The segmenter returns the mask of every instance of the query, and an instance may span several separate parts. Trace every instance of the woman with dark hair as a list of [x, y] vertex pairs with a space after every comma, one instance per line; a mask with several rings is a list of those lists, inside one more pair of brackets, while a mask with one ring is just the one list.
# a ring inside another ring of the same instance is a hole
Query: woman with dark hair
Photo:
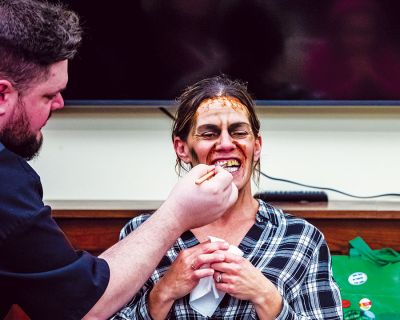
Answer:
[[[340, 319], [342, 314], [339, 291], [332, 277], [329, 250], [321, 232], [304, 220], [284, 213], [280, 210], [252, 196], [251, 187], [251, 176], [259, 169], [262, 141], [259, 131], [260, 123], [255, 112], [254, 103], [245, 85], [237, 81], [232, 81], [226, 77], [213, 77], [198, 82], [184, 91], [179, 100], [172, 136], [178, 168], [188, 169], [200, 163], [222, 167], [232, 174], [234, 183], [239, 191], [238, 200], [221, 218], [212, 223], [183, 233], [161, 262], [151, 277], [129, 304], [116, 315], [114, 319], [289, 319]], [[199, 293], [199, 286], [209, 283], [208, 289], [215, 293], [205, 304], [207, 311], [195, 301], [194, 292]], [[231, 250], [206, 251], [204, 246], [210, 241], [210, 236], [214, 236], [231, 244]], [[125, 237], [147, 219], [150, 215], [142, 215], [131, 220], [122, 230], [121, 237]], [[218, 256], [221, 262], [212, 262]]]

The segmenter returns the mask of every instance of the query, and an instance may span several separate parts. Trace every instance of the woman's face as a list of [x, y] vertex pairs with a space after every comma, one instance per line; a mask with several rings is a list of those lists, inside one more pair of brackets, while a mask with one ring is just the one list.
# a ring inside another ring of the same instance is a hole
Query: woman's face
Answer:
[[233, 175], [234, 181], [239, 190], [246, 186], [250, 186], [250, 181], [254, 165], [259, 160], [261, 149], [261, 137], [255, 136], [251, 128], [247, 108], [236, 99], [231, 97], [216, 97], [216, 98], [204, 100], [200, 105], [196, 112], [193, 126], [190, 131], [186, 142], [176, 137], [174, 143], [175, 150], [177, 154], [184, 162], [189, 163], [193, 166], [201, 163], [212, 165], [220, 165], [229, 164], [225, 169]]

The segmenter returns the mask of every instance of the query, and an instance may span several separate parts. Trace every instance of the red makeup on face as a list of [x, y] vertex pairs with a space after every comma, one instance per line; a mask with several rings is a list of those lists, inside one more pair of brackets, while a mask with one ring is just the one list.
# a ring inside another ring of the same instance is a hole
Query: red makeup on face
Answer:
[[240, 189], [248, 185], [251, 177], [254, 161], [258, 160], [261, 143], [260, 137], [255, 137], [250, 125], [248, 109], [238, 100], [231, 97], [218, 97], [206, 100], [201, 103], [196, 113], [195, 121], [187, 140], [187, 145], [191, 155], [191, 161], [193, 165], [200, 163], [223, 165], [230, 164], [224, 168], [233, 175], [235, 184]]

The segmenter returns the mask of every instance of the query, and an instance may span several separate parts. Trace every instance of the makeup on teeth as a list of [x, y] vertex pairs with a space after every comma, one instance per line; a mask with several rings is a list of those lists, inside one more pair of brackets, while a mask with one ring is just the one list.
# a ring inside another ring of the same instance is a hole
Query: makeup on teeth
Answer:
[[[235, 160], [230, 160], [226, 161], [218, 161], [214, 164], [221, 167], [225, 169], [230, 172], [235, 172], [240, 165], [239, 161]], [[196, 184], [199, 185], [210, 178], [216, 174], [215, 169], [212, 170], [195, 181]]]

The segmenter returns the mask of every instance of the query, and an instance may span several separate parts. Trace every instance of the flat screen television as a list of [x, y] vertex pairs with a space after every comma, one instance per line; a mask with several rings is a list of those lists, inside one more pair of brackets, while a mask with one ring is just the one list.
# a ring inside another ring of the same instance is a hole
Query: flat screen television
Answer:
[[247, 82], [249, 90], [256, 100], [297, 102], [314, 101], [378, 101], [388, 104], [396, 104], [400, 97], [400, 21], [398, 17], [400, 2], [396, 0], [188, 0], [142, 0], [128, 1], [122, 0], [108, 1], [62, 0], [80, 15], [84, 30], [84, 38], [79, 53], [70, 65], [70, 81], [64, 96], [69, 104], [98, 101], [111, 101], [128, 104], [137, 101], [174, 100], [186, 86], [206, 77], [222, 74]]

